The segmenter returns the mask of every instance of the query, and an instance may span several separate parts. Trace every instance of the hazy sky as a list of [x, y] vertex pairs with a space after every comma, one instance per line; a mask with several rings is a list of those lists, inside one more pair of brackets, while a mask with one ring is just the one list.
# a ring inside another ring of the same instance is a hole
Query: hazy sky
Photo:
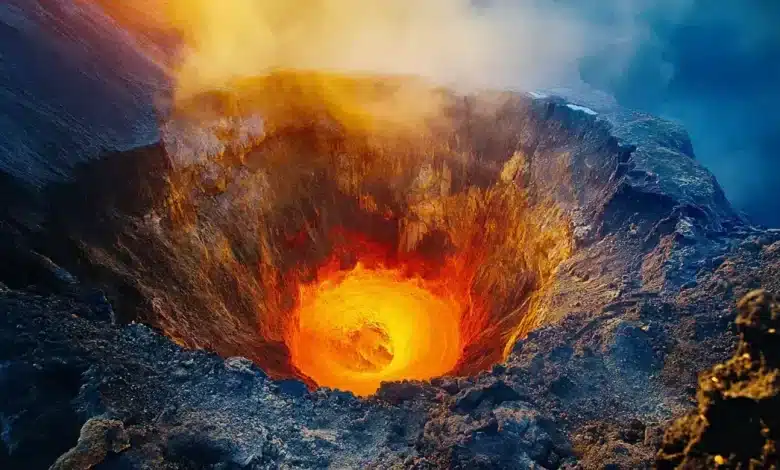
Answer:
[[631, 41], [617, 42], [599, 51], [593, 50], [579, 62], [583, 78], [590, 83], [613, 93], [622, 104], [682, 121], [692, 136], [697, 156], [716, 176], [734, 205], [760, 223], [780, 228], [780, 68], [780, 2], [765, 0], [719, 0], [716, 5], [704, 0], [660, 3], [653, 5], [633, 1], [632, 22], [613, 18], [611, 24], [606, 13], [600, 17], [605, 31], [615, 28], [630, 31]]

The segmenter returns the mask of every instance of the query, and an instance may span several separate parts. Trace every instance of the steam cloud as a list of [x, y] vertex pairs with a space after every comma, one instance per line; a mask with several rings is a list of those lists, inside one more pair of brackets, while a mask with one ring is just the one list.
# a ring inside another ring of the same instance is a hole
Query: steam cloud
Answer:
[[[597, 3], [574, 0], [177, 0], [136, 0], [129, 2], [98, 1], [137, 25], [174, 32], [187, 45], [174, 60], [180, 96], [220, 87], [238, 77], [259, 74], [276, 67], [420, 75], [445, 85], [471, 87], [478, 86], [528, 90], [563, 86], [583, 80], [616, 96], [620, 103], [682, 121], [692, 134], [698, 157], [715, 172], [736, 206], [756, 215], [757, 221], [780, 226], [780, 199], [772, 194], [780, 182], [777, 162], [771, 158], [778, 145], [776, 134], [780, 120], [767, 106], [780, 110], [780, 31], [780, 6], [777, 2], [725, 0], [715, 8], [705, 0], [605, 0]], [[755, 166], [746, 170], [745, 161]]]
[[207, 88], [218, 87], [237, 77], [256, 75], [277, 68], [289, 68], [417, 75], [448, 85], [470, 86], [535, 87], [565, 75], [585, 52], [587, 34], [582, 23], [569, 15], [570, 9], [561, 7], [542, 8], [535, 1], [500, 1], [479, 5], [467, 0], [405, 0], [383, 1], [348, 0], [234, 0], [230, 2], [216, 2], [212, 0], [178, 0], [166, 4], [171, 26], [177, 29], [189, 47], [178, 69], [179, 91], [185, 95]]

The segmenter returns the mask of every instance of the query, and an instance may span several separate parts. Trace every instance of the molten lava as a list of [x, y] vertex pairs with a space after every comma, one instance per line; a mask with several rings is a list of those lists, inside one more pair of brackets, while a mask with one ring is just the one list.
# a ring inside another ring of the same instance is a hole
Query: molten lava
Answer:
[[286, 317], [285, 342], [290, 350], [290, 363], [298, 372], [318, 385], [350, 391], [358, 395], [373, 394], [383, 381], [424, 380], [454, 372], [464, 359], [464, 348], [471, 343], [474, 331], [482, 331], [488, 319], [471, 294], [474, 269], [457, 256], [435, 257], [412, 252], [397, 252], [396, 244], [387, 239], [378, 239], [337, 227], [330, 232], [330, 255], [319, 265], [313, 280], [302, 277], [300, 266], [291, 272], [288, 282], [297, 286], [295, 309]]
[[334, 272], [313, 284], [301, 286], [298, 308], [295, 313], [288, 343], [293, 365], [320, 385], [354, 392], [359, 395], [367, 395], [375, 392], [381, 382], [408, 379], [422, 380], [446, 374], [456, 366], [462, 354], [460, 321], [465, 306], [453, 295], [440, 291], [419, 277], [408, 278], [400, 269], [368, 268], [358, 263], [352, 270]]

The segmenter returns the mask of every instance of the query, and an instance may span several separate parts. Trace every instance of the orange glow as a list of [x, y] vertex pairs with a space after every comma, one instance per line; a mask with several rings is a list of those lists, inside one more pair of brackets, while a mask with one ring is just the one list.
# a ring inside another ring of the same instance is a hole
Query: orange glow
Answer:
[[[436, 261], [409, 253], [399, 255], [388, 245], [370, 240], [365, 236], [337, 228], [330, 233], [335, 243], [332, 254], [317, 270], [316, 278], [310, 282], [299, 282], [296, 307], [287, 320], [286, 337], [292, 365], [319, 385], [353, 392], [358, 395], [374, 394], [381, 382], [407, 379], [424, 380], [453, 372], [462, 360], [464, 347], [472, 340], [474, 332], [483, 329], [487, 320], [483, 310], [469, 292], [474, 271], [466, 268], [462, 259], [449, 258]], [[344, 260], [358, 259], [354, 266], [344, 267]]]
[[456, 365], [462, 354], [460, 319], [462, 310], [467, 307], [452, 295], [438, 294], [431, 290], [421, 278], [406, 278], [399, 269], [369, 269], [359, 264], [350, 271], [333, 272], [326, 278], [314, 284], [301, 286], [299, 306], [295, 313], [288, 343], [293, 365], [310, 377], [319, 385], [351, 391], [359, 395], [367, 395], [375, 392], [381, 382], [408, 379], [424, 380], [450, 372]]

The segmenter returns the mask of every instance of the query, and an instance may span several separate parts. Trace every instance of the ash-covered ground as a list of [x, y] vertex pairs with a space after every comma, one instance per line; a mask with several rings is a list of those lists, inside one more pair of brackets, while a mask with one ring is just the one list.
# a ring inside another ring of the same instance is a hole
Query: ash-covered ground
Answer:
[[[3, 146], [0, 226], [0, 468], [200, 469], [267, 468], [650, 468], [659, 454], [659, 464], [706, 468], [719, 464], [735, 467], [749, 457], [772, 459], [777, 453], [733, 450], [727, 437], [707, 440], [702, 418], [728, 390], [702, 388], [697, 406], [697, 374], [732, 356], [737, 348], [737, 300], [757, 287], [780, 293], [780, 232], [749, 226], [734, 212], [713, 176], [697, 162], [685, 129], [655, 117], [618, 108], [608, 98], [562, 90], [551, 96], [515, 94], [506, 102], [530, 116], [517, 131], [516, 146], [529, 156], [528, 176], [543, 172], [551, 155], [567, 155], [563, 161], [577, 183], [575, 192], [561, 199], [573, 222], [574, 252], [554, 273], [544, 325], [518, 341], [508, 359], [472, 377], [446, 377], [423, 383], [385, 383], [375, 396], [361, 400], [348, 393], [323, 389], [310, 391], [297, 380], [273, 381], [249, 360], [183, 348], [147, 325], [126, 323], [123, 312], [137, 292], [101, 291], [110, 280], [73, 252], [78, 248], [68, 230], [87, 227], [95, 237], [111, 236], [112, 214], [143, 210], [120, 191], [142, 187], [151, 192], [167, 168], [157, 160], [165, 152], [158, 142], [128, 151], [126, 140], [115, 140], [103, 121], [75, 112], [79, 141], [74, 143], [59, 111], [33, 112], [19, 100], [27, 84], [18, 78], [6, 80], [3, 97], [11, 96], [24, 112], [7, 115], [31, 128], [54, 125], [65, 136], [39, 148]], [[739, 381], [777, 380], [776, 363], [766, 360], [752, 377], [748, 366], [734, 363], [702, 378], [740, 390]], [[764, 321], [776, 325], [776, 310], [764, 296], [761, 305], [743, 309], [741, 332], [746, 342], [763, 336], [749, 333]], [[726, 428], [749, 429], [738, 403], [718, 416], [716, 438]], [[759, 415], [777, 401], [777, 384], [752, 397]], [[19, 18], [4, 13], [3, 34], [33, 34]], [[96, 146], [119, 152], [76, 167], [89, 154], [92, 135], [101, 136]], [[126, 116], [141, 129], [155, 129], [153, 117]], [[89, 90], [89, 79], [70, 76], [71, 80]], [[676, 418], [688, 420], [673, 426], [664, 444], [664, 432]], [[737, 353], [758, 354], [743, 343]], [[765, 442], [776, 442], [775, 425]], [[51, 149], [66, 148], [51, 161]], [[15, 126], [8, 135], [21, 137]], [[512, 155], [494, 155], [499, 162]]]

